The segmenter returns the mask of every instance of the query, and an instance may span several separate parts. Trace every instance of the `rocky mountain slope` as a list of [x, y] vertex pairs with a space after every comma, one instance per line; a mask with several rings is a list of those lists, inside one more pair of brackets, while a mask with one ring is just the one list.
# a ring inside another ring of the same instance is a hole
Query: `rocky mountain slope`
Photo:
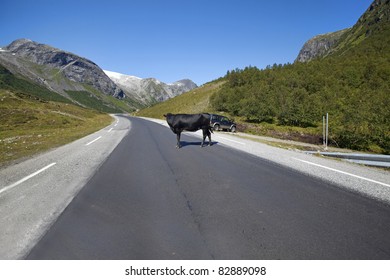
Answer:
[[316, 36], [307, 41], [302, 48], [295, 62], [306, 62], [316, 58], [324, 57], [336, 53], [341, 54], [347, 50], [359, 44], [367, 38], [379, 31], [384, 30], [390, 21], [390, 12], [389, 10], [390, 0], [375, 0], [352, 28], [348, 28], [343, 30]]
[[4, 64], [11, 72], [23, 75], [44, 85], [53, 91], [64, 94], [68, 90], [86, 90], [83, 84], [88, 85], [105, 94], [120, 98], [124, 98], [124, 93], [116, 84], [112, 82], [96, 64], [89, 60], [68, 52], [54, 48], [50, 46], [25, 39], [21, 39], [13, 42], [4, 48], [0, 56], [0, 62]]
[[127, 96], [131, 96], [137, 100], [144, 105], [148, 106], [156, 103], [161, 102], [179, 95], [183, 93], [191, 90], [197, 88], [196, 84], [190, 80], [187, 79], [178, 81], [171, 84], [167, 84], [158, 80], [154, 78], [148, 78], [144, 79], [137, 77], [118, 73], [110, 71], [104, 70], [107, 76], [108, 76], [124, 91]]
[[343, 34], [344, 34], [350, 30], [350, 28], [343, 30], [329, 33], [315, 36], [306, 42], [300, 51], [297, 58], [296, 58], [295, 62], [307, 62], [313, 59], [326, 56], [339, 41]]

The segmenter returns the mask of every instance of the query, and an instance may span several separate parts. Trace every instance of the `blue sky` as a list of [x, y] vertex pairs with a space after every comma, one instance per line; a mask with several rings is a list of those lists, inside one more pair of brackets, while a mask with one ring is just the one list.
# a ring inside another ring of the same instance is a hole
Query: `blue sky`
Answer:
[[234, 1], [228, 0], [215, 1], [211, 0], [113, 0], [109, 1], [71, 0], [33, 0], [2, 0], [0, 14], [0, 46], [7, 45], [16, 39], [25, 38], [71, 52], [94, 61], [103, 69], [144, 78], [154, 77], [168, 84], [187, 77], [200, 85], [225, 75], [228, 70], [245, 67], [251, 65], [261, 69], [273, 64], [293, 62], [304, 43], [313, 36], [342, 29], [353, 26], [370, 5], [372, 0], [241, 0]]

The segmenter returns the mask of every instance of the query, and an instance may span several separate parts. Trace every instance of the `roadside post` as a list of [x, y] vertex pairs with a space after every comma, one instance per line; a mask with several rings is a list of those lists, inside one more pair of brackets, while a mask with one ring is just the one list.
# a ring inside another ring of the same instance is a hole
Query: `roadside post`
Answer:
[[327, 112], [325, 117], [324, 115], [323, 118], [323, 144], [325, 148], [326, 151], [327, 149], [328, 143], [329, 123], [329, 115]]

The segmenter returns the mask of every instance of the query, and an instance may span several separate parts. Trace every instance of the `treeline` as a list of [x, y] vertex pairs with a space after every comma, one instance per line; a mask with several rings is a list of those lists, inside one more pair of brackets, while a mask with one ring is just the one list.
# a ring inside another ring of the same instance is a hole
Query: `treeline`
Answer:
[[267, 122], [282, 125], [305, 127], [319, 127], [322, 123], [322, 115], [330, 113], [330, 134], [333, 144], [342, 147], [361, 150], [368, 150], [390, 154], [390, 31], [377, 36], [373, 36], [350, 49], [326, 58], [318, 59], [311, 62], [269, 66], [261, 71], [255, 67], [250, 67], [228, 71], [225, 77], [226, 82], [219, 92], [212, 96], [211, 103], [216, 110], [228, 112], [233, 115], [245, 117], [249, 122]]

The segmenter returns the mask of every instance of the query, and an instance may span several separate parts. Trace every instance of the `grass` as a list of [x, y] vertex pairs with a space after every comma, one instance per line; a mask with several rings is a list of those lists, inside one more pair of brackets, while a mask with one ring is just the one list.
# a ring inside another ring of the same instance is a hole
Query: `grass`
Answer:
[[34, 97], [30, 95], [10, 90], [0, 89], [0, 166], [22, 158], [31, 156], [38, 153], [73, 141], [96, 131], [108, 125], [112, 122], [112, 118], [108, 115], [92, 110], [61, 102], [47, 101]]
[[284, 126], [273, 123], [262, 122], [260, 123], [252, 123], [245, 121], [245, 118], [237, 118], [236, 120], [238, 124], [238, 130], [243, 131], [250, 134], [257, 135], [266, 136], [279, 139], [295, 141], [306, 143], [314, 144], [318, 145], [321, 144], [322, 132], [322, 127], [308, 127], [306, 128], [290, 126]]

